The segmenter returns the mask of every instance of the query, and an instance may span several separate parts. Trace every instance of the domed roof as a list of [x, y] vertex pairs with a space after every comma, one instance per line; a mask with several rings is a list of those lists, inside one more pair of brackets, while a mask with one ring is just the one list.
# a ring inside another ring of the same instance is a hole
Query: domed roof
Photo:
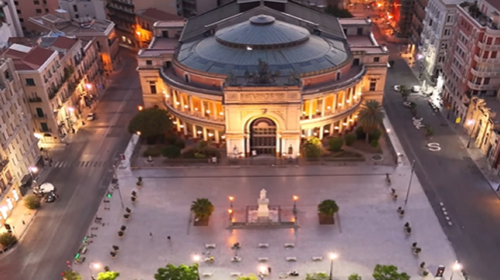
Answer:
[[309, 38], [310, 34], [307, 29], [280, 21], [276, 21], [274, 17], [267, 15], [260, 15], [252, 17], [247, 21], [220, 30], [216, 32], [215, 36], [218, 42], [226, 46], [248, 48], [248, 47], [257, 48], [284, 47], [299, 44], [305, 41]]

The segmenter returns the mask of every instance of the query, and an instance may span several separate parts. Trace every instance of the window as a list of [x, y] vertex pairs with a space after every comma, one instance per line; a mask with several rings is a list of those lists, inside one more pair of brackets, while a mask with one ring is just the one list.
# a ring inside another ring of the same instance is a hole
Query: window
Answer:
[[363, 35], [363, 28], [357, 28], [357, 35]]
[[73, 8], [74, 12], [78, 12], [78, 8], [77, 5], [73, 5]]
[[449, 23], [453, 20], [452, 19], [451, 15], [448, 15], [446, 21], [448, 23]]
[[25, 81], [27, 86], [36, 86], [34, 79], [30, 78], [26, 78]]
[[449, 29], [445, 29], [444, 31], [444, 35], [447, 36], [449, 36], [451, 34], [451, 30]]
[[43, 13], [42, 12], [42, 10], [40, 9], [36, 9], [36, 13], [39, 14]]
[[21, 10], [16, 10], [17, 14], [21, 14]]
[[497, 51], [492, 51], [491, 54], [491, 58], [496, 58], [497, 56]]
[[153, 65], [152, 60], [146, 60], [146, 65]]
[[337, 81], [341, 79], [341, 72], [337, 72], [336, 75], [336, 79]]
[[189, 75], [187, 74], [184, 75], [185, 81], [185, 82], [189, 83], [190, 82]]
[[22, 24], [24, 21], [24, 19], [23, 18], [19, 18], [19, 20]]
[[359, 66], [360, 64], [360, 60], [358, 58], [354, 58], [356, 59], [353, 59], [353, 66]]
[[39, 5], [40, 3], [40, 2], [36, 0], [32, 2], [35, 4], [33, 5]]
[[376, 89], [376, 83], [377, 85], [376, 79], [370, 79], [369, 91], [375, 91]]
[[43, 123], [40, 123], [42, 133], [43, 132], [50, 132], [49, 128], [48, 127], [47, 123], [41, 122]]
[[166, 38], [170, 38], [169, 37], [168, 31], [162, 31], [162, 37]]
[[75, 18], [79, 18], [79, 14], [75, 14]]
[[18, 1], [14, 1], [15, 6], [18, 6], [19, 4], [19, 2]]
[[45, 12], [48, 13], [49, 13], [49, 9], [45, 8]]
[[380, 58], [378, 57], [374, 57], [373, 61], [375, 62], [379, 62], [380, 60]]
[[484, 78], [483, 85], [488, 85], [490, 81], [490, 78]]

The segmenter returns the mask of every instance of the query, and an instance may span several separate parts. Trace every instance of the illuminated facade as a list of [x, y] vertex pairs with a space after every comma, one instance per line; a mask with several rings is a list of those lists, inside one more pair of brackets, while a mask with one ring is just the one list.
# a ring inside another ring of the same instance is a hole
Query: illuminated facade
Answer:
[[388, 54], [385, 46], [379, 46], [371, 34], [371, 21], [363, 19], [338, 19], [296, 3], [286, 2], [283, 12], [261, 5], [234, 16], [239, 8], [237, 2], [188, 20], [183, 30], [179, 45], [174, 39], [162, 38], [163, 31], [160, 27], [154, 32], [159, 34], [148, 49], [139, 51], [138, 62], [144, 100], [146, 107], [157, 105], [166, 108], [174, 116], [178, 132], [186, 136], [226, 144], [228, 154], [243, 156], [266, 154], [297, 156], [302, 138], [313, 135], [321, 138], [343, 133], [352, 129], [356, 122], [357, 112], [363, 100], [372, 99], [382, 101], [386, 75]]
[[168, 24], [169, 22], [176, 23], [180, 23], [184, 26], [184, 18], [176, 15], [170, 14], [154, 8], [149, 8], [145, 10], [137, 11], [136, 16], [136, 29], [135, 33], [139, 46], [146, 49], [151, 42], [153, 37], [153, 29], [156, 22], [163, 22], [163, 24]]
[[31, 122], [32, 116], [29, 112], [28, 106], [22, 86], [22, 81], [16, 71], [13, 59], [0, 59], [0, 170], [0, 231], [15, 206], [20, 203], [24, 192], [21, 188], [22, 182], [26, 174], [29, 174], [29, 168], [36, 165], [40, 157], [39, 150], [37, 144], [38, 140], [34, 136]]

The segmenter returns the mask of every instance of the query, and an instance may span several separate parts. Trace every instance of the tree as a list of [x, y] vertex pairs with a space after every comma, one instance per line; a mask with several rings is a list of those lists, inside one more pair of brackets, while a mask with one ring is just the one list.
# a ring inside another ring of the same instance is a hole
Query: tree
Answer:
[[258, 277], [256, 275], [252, 274], [244, 276], [242, 276], [239, 277], [235, 280], [258, 280]]
[[318, 206], [318, 212], [326, 216], [332, 216], [337, 212], [339, 211], [339, 207], [338, 206], [334, 200], [327, 199], [327, 200], [322, 201]]
[[106, 272], [102, 272], [97, 275], [97, 280], [114, 280], [121, 275], [117, 272], [111, 271], [104, 271]]
[[6, 247], [17, 242], [17, 237], [10, 233], [6, 232], [1, 234], [0, 235], [0, 245], [3, 245], [1, 246]]
[[329, 140], [329, 150], [333, 152], [337, 152], [341, 150], [342, 147], [344, 142], [343, 138], [338, 137], [334, 137]]
[[306, 279], [304, 280], [327, 280], [331, 279], [328, 277], [330, 276], [325, 273], [313, 273], [309, 274], [310, 273], [306, 274]]
[[24, 198], [24, 201], [26, 208], [33, 210], [38, 209], [41, 205], [40, 198], [32, 194], [28, 195]]
[[368, 144], [369, 140], [369, 134], [370, 134], [377, 130], [382, 123], [385, 116], [384, 112], [382, 110], [382, 106], [380, 102], [376, 100], [366, 100], [363, 104], [359, 112], [358, 117], [358, 121], [366, 135], [365, 139]]
[[312, 138], [308, 139], [304, 146], [306, 158], [317, 158], [321, 156], [323, 152], [322, 149], [322, 147], [321, 140], [320, 140], [316, 137], [310, 137]]
[[64, 280], [82, 280], [82, 279], [81, 275], [77, 272], [73, 270], [69, 269], [70, 270], [65, 271], [63, 277]]
[[396, 266], [392, 265], [383, 265], [377, 264], [374, 269], [372, 276], [373, 276], [374, 280], [409, 280], [410, 276], [404, 272], [400, 273], [399, 274], [398, 269]]
[[348, 276], [348, 280], [362, 280], [361, 276], [360, 276], [357, 274], [352, 274]]
[[162, 155], [165, 157], [172, 159], [180, 157], [181, 153], [181, 149], [177, 146], [173, 145], [168, 145], [164, 147], [163, 147], [161, 151]]
[[154, 280], [198, 280], [198, 265], [196, 264], [191, 266], [183, 265], [176, 266], [171, 264], [167, 264], [166, 267], [162, 267], [158, 269], [156, 274], [154, 276]]
[[196, 218], [202, 219], [209, 218], [213, 212], [214, 211], [214, 207], [212, 203], [206, 198], [199, 198], [192, 202], [190, 210], [194, 213]]
[[173, 124], [169, 116], [167, 111], [162, 109], [156, 108], [148, 108], [140, 111], [130, 122], [128, 128], [129, 133], [134, 134], [140, 132], [142, 137], [149, 138], [161, 135], [163, 135], [173, 129]]

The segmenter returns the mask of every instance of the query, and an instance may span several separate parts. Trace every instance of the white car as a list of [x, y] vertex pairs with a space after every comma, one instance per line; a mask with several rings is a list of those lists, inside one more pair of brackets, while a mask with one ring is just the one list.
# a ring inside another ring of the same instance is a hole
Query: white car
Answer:
[[95, 120], [96, 116], [95, 113], [89, 113], [86, 118], [86, 120], [91, 121]]
[[399, 85], [395, 85], [394, 88], [395, 91], [399, 92], [401, 88], [401, 86]]
[[412, 86], [411, 91], [414, 93], [419, 93], [421, 89], [421, 87], [416, 85], [414, 86]]

